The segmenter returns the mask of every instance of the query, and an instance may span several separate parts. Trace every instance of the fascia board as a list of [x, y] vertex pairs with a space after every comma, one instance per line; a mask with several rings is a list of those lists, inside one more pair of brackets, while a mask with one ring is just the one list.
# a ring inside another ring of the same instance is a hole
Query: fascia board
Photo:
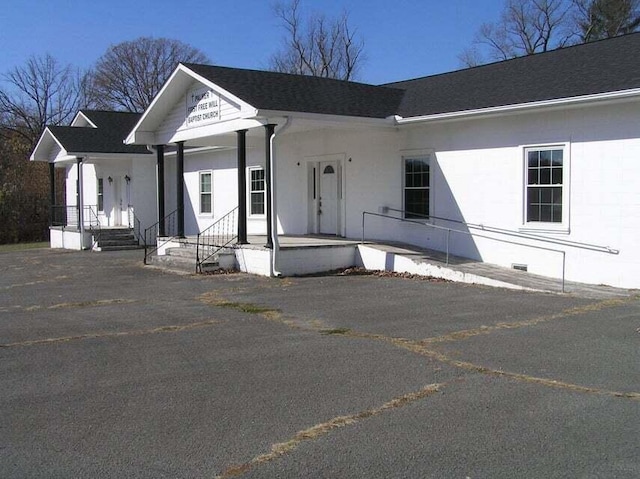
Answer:
[[185, 70], [182, 64], [179, 64], [156, 95], [141, 117], [132, 130], [127, 136], [124, 141], [125, 144], [139, 144], [136, 140], [136, 134], [138, 129], [146, 120], [150, 113], [160, 101], [163, 96], [174, 80], [174, 79], [180, 72]]
[[92, 128], [97, 128], [97, 124], [96, 126], [94, 122], [81, 111], [78, 111], [71, 123], [70, 126], [75, 127], [77, 126], [76, 123], [80, 118], [84, 119], [86, 122], [90, 124]]
[[150, 158], [153, 156], [150, 154], [138, 154], [124, 153], [120, 154], [110, 153], [101, 153], [75, 152], [69, 152], [69, 155], [75, 158], [81, 157], [88, 163], [93, 163], [97, 161], [124, 160], [128, 160], [146, 158]]
[[335, 122], [385, 127], [396, 127], [396, 117], [382, 118], [378, 118], [338, 115], [333, 115], [317, 113], [297, 112], [293, 112], [273, 110], [257, 110], [255, 116], [258, 118], [290, 117], [296, 119], [305, 119], [317, 121]]
[[627, 98], [640, 97], [640, 88], [620, 91], [574, 97], [540, 101], [495, 107], [444, 113], [404, 118], [396, 118], [397, 125], [407, 125], [417, 123], [440, 122], [467, 119], [484, 116], [497, 116], [526, 111], [531, 110], [578, 105], [594, 102], [613, 101]]
[[51, 132], [47, 126], [37, 143], [30, 157], [30, 161], [36, 161], [49, 162], [49, 158], [44, 151], [42, 157], [38, 158], [39, 154], [39, 150], [46, 147], [44, 142], [47, 140], [52, 141], [60, 148], [61, 152], [65, 152], [64, 146], [60, 142]]
[[[155, 140], [154, 132], [144, 131], [148, 135], [137, 136], [138, 130], [165, 94], [175, 81], [175, 77], [180, 73], [186, 74], [195, 80], [203, 84], [209, 88], [226, 97], [232, 102], [236, 103], [240, 108], [242, 118], [249, 118], [254, 117], [257, 110], [252, 106], [232, 93], [193, 71], [184, 65], [180, 63], [160, 91], [146, 110], [132, 131], [125, 140], [125, 144], [155, 144], [146, 140], [153, 139], [148, 136], [149, 132]], [[173, 108], [172, 104], [169, 108]]]
[[240, 109], [244, 116], [255, 116], [257, 109], [231, 92], [223, 88], [211, 81], [187, 68], [189, 67], [184, 67], [187, 72], [196, 80], [202, 83], [213, 90], [226, 97], [240, 106]]
[[247, 119], [239, 118], [217, 123], [210, 124], [184, 130], [178, 131], [170, 137], [162, 138], [154, 136], [158, 144], [165, 144], [198, 139], [205, 137], [217, 136], [230, 133], [234, 133], [239, 130], [257, 128], [265, 125], [267, 121], [258, 119]]

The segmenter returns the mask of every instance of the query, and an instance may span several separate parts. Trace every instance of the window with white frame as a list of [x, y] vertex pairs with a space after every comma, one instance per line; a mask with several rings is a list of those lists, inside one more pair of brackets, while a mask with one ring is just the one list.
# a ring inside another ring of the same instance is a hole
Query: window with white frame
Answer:
[[261, 168], [251, 168], [249, 171], [249, 215], [265, 215], [265, 171]]
[[97, 206], [98, 212], [104, 212], [104, 187], [103, 178], [98, 178], [97, 181]]
[[566, 178], [565, 169], [566, 165], [564, 146], [552, 146], [550, 147], [530, 147], [525, 149], [526, 173], [525, 214], [527, 223], [537, 224], [542, 223], [562, 223], [566, 206], [563, 199]]
[[430, 156], [423, 156], [419, 157], [403, 157], [404, 169], [404, 214], [405, 218], [410, 218], [425, 219], [429, 217], [430, 211]]
[[212, 172], [199, 172], [199, 186], [200, 208], [200, 214], [212, 214]]

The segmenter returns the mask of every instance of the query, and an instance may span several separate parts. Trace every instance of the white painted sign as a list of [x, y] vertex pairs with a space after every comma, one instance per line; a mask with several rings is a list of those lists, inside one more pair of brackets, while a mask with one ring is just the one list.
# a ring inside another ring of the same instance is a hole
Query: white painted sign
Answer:
[[205, 87], [191, 90], [186, 93], [186, 127], [194, 127], [220, 120], [220, 97], [214, 92]]

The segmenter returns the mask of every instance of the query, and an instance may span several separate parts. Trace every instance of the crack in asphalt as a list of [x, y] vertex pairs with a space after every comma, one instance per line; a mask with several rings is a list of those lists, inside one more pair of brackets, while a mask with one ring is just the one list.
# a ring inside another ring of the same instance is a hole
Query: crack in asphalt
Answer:
[[273, 444], [268, 452], [257, 456], [245, 463], [228, 467], [215, 479], [226, 479], [244, 474], [254, 467], [274, 460], [295, 450], [302, 442], [314, 440], [329, 433], [334, 430], [355, 424], [361, 421], [381, 414], [387, 411], [400, 408], [440, 392], [442, 388], [453, 381], [438, 383], [428, 385], [417, 391], [393, 398], [380, 406], [369, 409], [350, 415], [334, 417], [328, 421], [320, 423], [296, 433], [292, 438], [287, 441]]
[[567, 309], [558, 313], [539, 317], [528, 320], [509, 322], [501, 322], [491, 326], [483, 326], [466, 330], [462, 330], [442, 335], [424, 339], [419, 342], [423, 345], [458, 341], [481, 335], [489, 334], [493, 332], [502, 330], [523, 328], [551, 321], [563, 319], [581, 314], [600, 311], [604, 309], [623, 305], [638, 300], [638, 297], [633, 297], [618, 299], [609, 299], [586, 305]]
[[73, 341], [103, 338], [110, 338], [165, 333], [173, 333], [202, 328], [221, 323], [221, 320], [213, 319], [211, 320], [181, 325], [170, 325], [147, 329], [126, 331], [110, 332], [102, 332], [62, 337], [38, 339], [12, 343], [0, 344], [0, 348], [26, 347], [47, 344], [64, 343]]

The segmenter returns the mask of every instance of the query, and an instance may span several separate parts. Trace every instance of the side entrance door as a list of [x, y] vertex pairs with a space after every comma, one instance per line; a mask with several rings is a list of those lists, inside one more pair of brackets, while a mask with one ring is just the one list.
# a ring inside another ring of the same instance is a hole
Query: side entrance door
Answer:
[[337, 161], [325, 161], [319, 163], [319, 167], [318, 222], [320, 234], [337, 235], [338, 233], [339, 186], [339, 170]]

